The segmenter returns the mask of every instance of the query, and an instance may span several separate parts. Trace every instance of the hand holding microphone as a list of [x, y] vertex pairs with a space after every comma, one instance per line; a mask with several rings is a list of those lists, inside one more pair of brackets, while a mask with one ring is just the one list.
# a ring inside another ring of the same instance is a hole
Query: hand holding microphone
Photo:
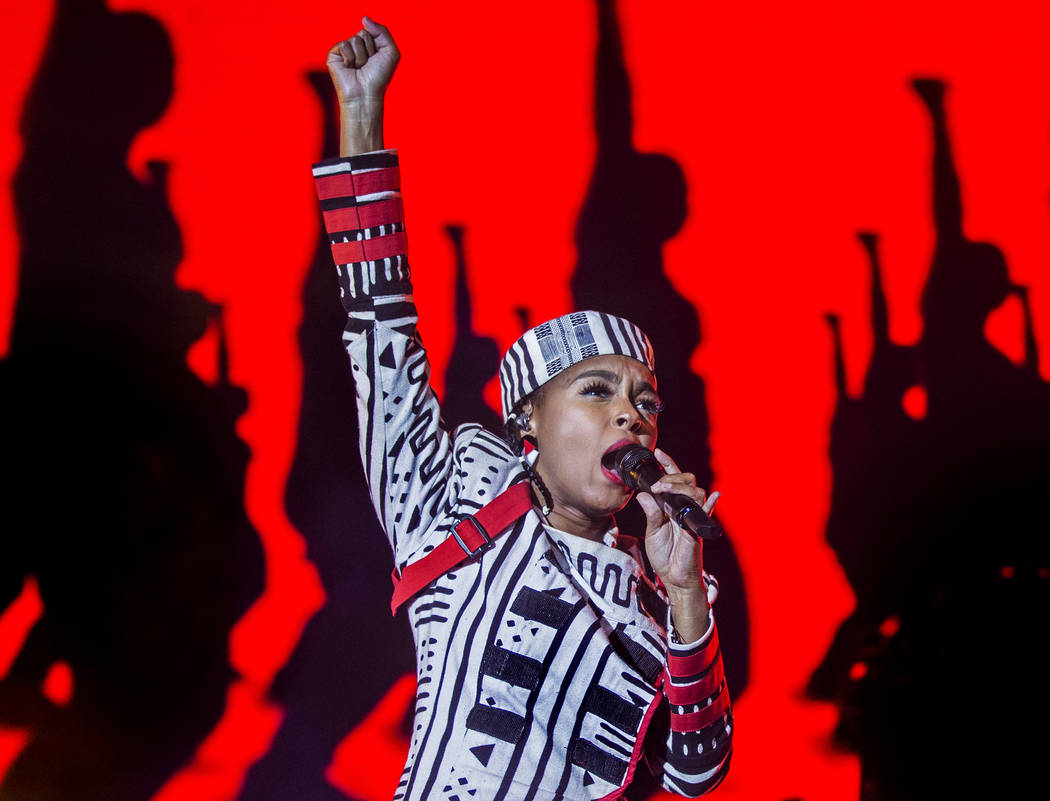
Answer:
[[653, 452], [638, 444], [631, 444], [610, 452], [601, 460], [607, 469], [615, 471], [630, 489], [651, 494], [667, 515], [682, 529], [690, 533], [696, 539], [716, 540], [723, 532], [721, 526], [708, 515], [719, 493], [714, 494], [703, 503], [686, 495], [653, 491], [652, 486], [657, 484], [665, 477], [666, 472]]

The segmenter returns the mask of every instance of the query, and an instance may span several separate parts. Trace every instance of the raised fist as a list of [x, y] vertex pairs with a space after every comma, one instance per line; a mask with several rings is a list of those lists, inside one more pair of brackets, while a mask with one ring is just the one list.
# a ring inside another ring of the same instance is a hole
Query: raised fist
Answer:
[[337, 93], [340, 104], [346, 105], [358, 100], [381, 99], [388, 85], [400, 58], [400, 53], [387, 28], [364, 16], [362, 20], [363, 28], [356, 35], [333, 46], [327, 56], [327, 67]]

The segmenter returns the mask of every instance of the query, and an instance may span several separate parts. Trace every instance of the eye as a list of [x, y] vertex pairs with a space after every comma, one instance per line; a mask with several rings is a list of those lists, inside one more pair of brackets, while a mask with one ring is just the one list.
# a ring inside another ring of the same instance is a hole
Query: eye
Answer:
[[664, 404], [658, 397], [647, 396], [647, 397], [636, 399], [635, 404], [637, 408], [648, 416], [656, 416], [664, 411]]
[[580, 395], [592, 395], [601, 398], [609, 398], [613, 393], [613, 389], [607, 383], [600, 381], [594, 381], [585, 385], [580, 391]]

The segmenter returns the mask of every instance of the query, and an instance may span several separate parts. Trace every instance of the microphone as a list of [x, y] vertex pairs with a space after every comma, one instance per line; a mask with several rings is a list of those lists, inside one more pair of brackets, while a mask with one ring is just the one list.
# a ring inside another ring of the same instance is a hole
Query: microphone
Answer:
[[630, 489], [650, 493], [674, 522], [698, 539], [715, 540], [723, 533], [721, 526], [709, 517], [700, 504], [685, 495], [653, 492], [650, 488], [666, 474], [652, 451], [639, 444], [630, 444], [610, 452], [603, 457], [602, 463], [607, 469], [615, 471]]

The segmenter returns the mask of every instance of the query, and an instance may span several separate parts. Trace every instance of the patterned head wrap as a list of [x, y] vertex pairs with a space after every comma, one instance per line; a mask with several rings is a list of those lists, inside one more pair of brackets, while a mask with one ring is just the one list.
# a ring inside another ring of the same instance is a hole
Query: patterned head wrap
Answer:
[[587, 358], [604, 355], [623, 355], [639, 361], [655, 373], [655, 361], [652, 347], [645, 333], [632, 323], [624, 319], [597, 311], [579, 311], [550, 320], [525, 332], [509, 349], [502, 361], [499, 372], [501, 387], [503, 417], [506, 421], [517, 403], [567, 368]]

